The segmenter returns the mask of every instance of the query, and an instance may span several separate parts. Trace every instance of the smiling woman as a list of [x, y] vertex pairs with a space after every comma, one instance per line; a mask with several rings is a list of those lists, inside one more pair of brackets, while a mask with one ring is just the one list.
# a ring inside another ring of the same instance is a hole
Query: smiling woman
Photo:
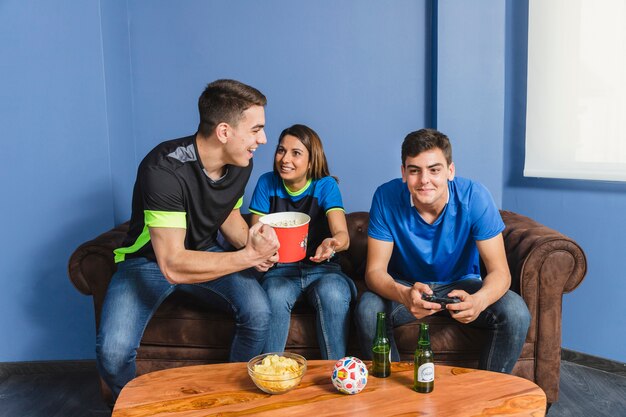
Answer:
[[284, 183], [290, 190], [294, 192], [303, 188], [307, 182], [308, 172], [311, 166], [309, 159], [309, 151], [297, 137], [287, 134], [282, 139], [277, 147], [275, 155], [275, 170], [279, 172]]
[[[285, 229], [277, 228], [276, 232], [281, 243], [278, 264], [264, 275], [261, 281], [270, 301], [273, 322], [264, 352], [284, 351], [288, 335], [292, 308], [298, 299], [305, 299], [315, 308], [319, 325], [317, 332], [318, 343], [323, 358], [339, 359], [346, 354], [349, 325], [350, 304], [356, 295], [356, 286], [342, 271], [334, 254], [348, 248], [349, 242], [346, 219], [337, 179], [330, 175], [321, 140], [315, 131], [307, 126], [298, 124], [283, 130], [279, 138], [274, 157], [273, 171], [263, 174], [258, 182], [251, 200], [252, 224], [259, 220], [271, 222], [272, 216], [298, 215], [310, 218], [308, 230]], [[289, 234], [293, 237], [287, 241], [290, 253], [283, 254], [283, 241]]]

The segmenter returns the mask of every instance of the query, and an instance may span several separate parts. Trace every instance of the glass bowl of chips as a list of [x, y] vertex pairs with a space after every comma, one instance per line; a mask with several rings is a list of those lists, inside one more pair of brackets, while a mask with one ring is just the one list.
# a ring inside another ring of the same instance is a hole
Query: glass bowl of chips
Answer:
[[307, 369], [307, 361], [303, 356], [289, 352], [273, 352], [256, 356], [249, 361], [247, 365], [248, 372], [252, 380], [258, 388], [267, 393], [272, 394], [281, 394], [291, 390], [299, 385]]

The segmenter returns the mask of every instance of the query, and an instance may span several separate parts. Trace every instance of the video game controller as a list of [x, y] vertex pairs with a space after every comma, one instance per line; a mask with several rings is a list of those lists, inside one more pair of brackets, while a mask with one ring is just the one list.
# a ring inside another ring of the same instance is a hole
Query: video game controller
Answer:
[[433, 294], [429, 295], [429, 294], [422, 293], [422, 299], [429, 302], [441, 304], [442, 309], [445, 309], [447, 304], [454, 304], [459, 303], [461, 302], [460, 298], [456, 297], [438, 297]]

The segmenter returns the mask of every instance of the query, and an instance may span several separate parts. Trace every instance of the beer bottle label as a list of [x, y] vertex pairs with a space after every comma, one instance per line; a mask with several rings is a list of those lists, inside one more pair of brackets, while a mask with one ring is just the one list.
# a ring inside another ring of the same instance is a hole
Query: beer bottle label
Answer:
[[418, 369], [418, 382], [430, 382], [434, 380], [434, 376], [435, 372], [434, 365], [433, 363], [425, 363], [421, 365], [420, 365]]

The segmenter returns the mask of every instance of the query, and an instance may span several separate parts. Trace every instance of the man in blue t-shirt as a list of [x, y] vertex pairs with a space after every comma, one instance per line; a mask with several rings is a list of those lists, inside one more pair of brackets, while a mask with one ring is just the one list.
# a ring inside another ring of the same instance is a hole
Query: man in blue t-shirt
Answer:
[[[402, 145], [402, 179], [395, 179], [380, 186], [375, 193], [370, 211], [367, 266], [365, 276], [369, 291], [363, 294], [356, 308], [356, 319], [363, 357], [371, 360], [371, 347], [376, 329], [376, 312], [385, 310], [388, 321], [387, 327], [391, 344], [391, 361], [401, 360], [393, 338], [393, 328], [437, 313], [447, 315], [461, 323], [489, 330], [489, 336], [482, 351], [479, 365], [481, 369], [510, 373], [520, 354], [529, 327], [530, 317], [526, 304], [519, 295], [509, 290], [511, 280], [502, 235], [504, 224], [489, 192], [482, 184], [463, 178], [456, 178], [450, 142], [446, 135], [432, 129], [422, 129], [406, 136]], [[448, 304], [444, 308], [438, 303], [423, 300], [423, 295], [434, 295], [438, 297], [457, 297], [460, 302]], [[487, 274], [481, 279], [479, 257], [483, 260]]]

